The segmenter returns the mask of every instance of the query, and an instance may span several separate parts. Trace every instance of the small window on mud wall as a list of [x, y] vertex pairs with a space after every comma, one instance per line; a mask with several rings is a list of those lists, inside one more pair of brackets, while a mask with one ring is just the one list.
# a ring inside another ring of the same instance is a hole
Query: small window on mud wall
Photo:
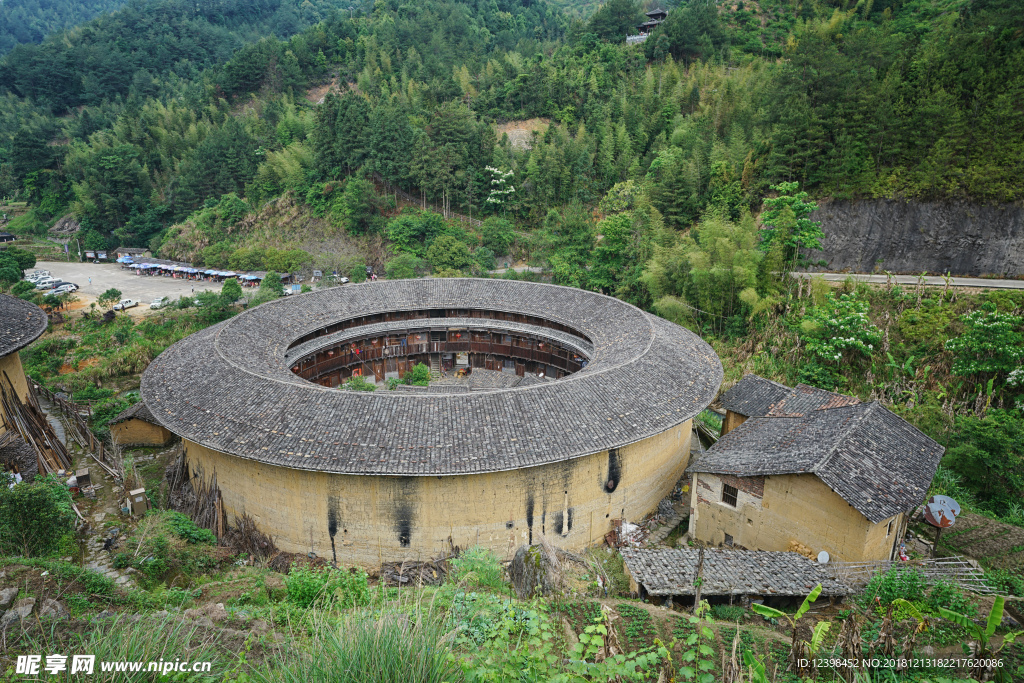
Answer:
[[722, 502], [733, 507], [737, 507], [737, 496], [738, 492], [736, 488], [727, 484], [723, 484]]

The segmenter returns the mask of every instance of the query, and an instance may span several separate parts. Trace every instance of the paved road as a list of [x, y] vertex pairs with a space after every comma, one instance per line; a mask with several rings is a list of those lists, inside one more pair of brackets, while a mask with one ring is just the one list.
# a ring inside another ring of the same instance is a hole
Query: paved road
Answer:
[[118, 264], [69, 263], [59, 262], [40, 262], [31, 270], [40, 269], [49, 270], [53, 277], [77, 284], [80, 288], [76, 296], [87, 303], [93, 301], [108, 288], [115, 288], [121, 291], [124, 298], [131, 298], [141, 301], [140, 307], [130, 310], [134, 314], [149, 312], [148, 304], [160, 296], [167, 296], [175, 300], [192, 292], [209, 291], [220, 292], [221, 283], [199, 282], [165, 277], [136, 275], [134, 271], [126, 269], [122, 270]]
[[[985, 278], [953, 277], [950, 282], [951, 286], [977, 288], [1014, 289], [1024, 289], [1024, 280], [989, 279]], [[857, 281], [880, 284], [887, 284], [887, 277], [883, 274], [813, 273], [801, 272], [793, 272], [794, 277], [809, 277], [820, 276], [829, 281], [844, 281], [848, 278], [852, 278]], [[917, 285], [919, 280], [918, 276], [906, 275], [895, 275], [891, 276], [896, 283], [903, 285]], [[943, 277], [937, 276], [927, 276], [923, 278], [925, 285], [945, 287], [946, 283]]]

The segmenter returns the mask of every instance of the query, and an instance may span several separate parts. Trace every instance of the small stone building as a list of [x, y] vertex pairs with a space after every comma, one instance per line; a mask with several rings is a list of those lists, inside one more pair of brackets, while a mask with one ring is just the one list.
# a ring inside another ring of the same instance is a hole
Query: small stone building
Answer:
[[144, 403], [140, 401], [120, 414], [109, 422], [112, 437], [116, 443], [122, 446], [164, 446], [171, 442], [174, 436], [169, 430], [156, 421]]
[[[750, 375], [726, 394], [727, 410], [744, 418], [687, 469], [692, 477], [690, 536], [706, 543], [753, 549], [818, 553], [825, 549], [833, 559], [848, 561], [891, 560], [904, 533], [909, 513], [924, 500], [944, 449], [914, 427], [876, 402], [867, 403], [804, 385], [791, 390]], [[743, 385], [753, 390], [746, 398], [735, 390]], [[776, 402], [764, 405], [770, 395], [782, 395]]]

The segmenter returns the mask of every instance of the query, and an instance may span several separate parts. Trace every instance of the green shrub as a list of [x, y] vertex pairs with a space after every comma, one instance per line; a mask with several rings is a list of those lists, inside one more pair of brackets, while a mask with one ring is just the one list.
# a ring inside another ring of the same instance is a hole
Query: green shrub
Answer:
[[926, 582], [922, 573], [916, 568], [897, 565], [887, 571], [876, 573], [868, 582], [858, 600], [863, 607], [871, 607], [877, 598], [881, 605], [886, 606], [898, 597], [911, 602], [918, 602], [924, 600]]
[[479, 546], [475, 546], [465, 551], [458, 557], [450, 560], [456, 571], [451, 578], [458, 582], [465, 581], [474, 585], [501, 590], [506, 587], [501, 566], [496, 555], [488, 549]]
[[314, 604], [334, 603], [343, 608], [347, 608], [366, 605], [369, 601], [369, 587], [366, 573], [360, 569], [349, 570], [330, 568], [313, 568], [306, 566], [293, 565], [285, 581], [288, 600], [301, 607], [309, 607]]
[[199, 544], [212, 545], [216, 543], [216, 538], [214, 534], [211, 530], [199, 527], [190, 518], [183, 514], [178, 512], [168, 512], [163, 513], [166, 517], [169, 528], [178, 536], [189, 543], [194, 544]]
[[1024, 597], [1024, 577], [1004, 569], [986, 571], [985, 576], [986, 583], [999, 592], [1007, 595]]
[[358, 376], [353, 376], [346, 382], [342, 386], [343, 389], [353, 391], [371, 392], [376, 390], [376, 385], [367, 381], [364, 377], [356, 375]]
[[717, 619], [725, 621], [738, 621], [743, 619], [747, 612], [742, 606], [726, 605], [714, 605], [711, 609], [713, 616]]
[[957, 583], [951, 580], [941, 580], [933, 585], [927, 596], [925, 602], [931, 610], [937, 612], [939, 607], [973, 618], [977, 615], [977, 608]]
[[33, 483], [23, 482], [9, 487], [12, 478], [7, 472], [0, 472], [0, 553], [11, 555], [38, 556], [52, 553], [59, 547], [65, 536], [73, 533], [76, 518], [68, 489], [53, 476], [39, 477]]
[[416, 386], [428, 386], [430, 379], [430, 367], [424, 364], [420, 363], [414, 366], [412, 370], [408, 372], [405, 378], [406, 383]]

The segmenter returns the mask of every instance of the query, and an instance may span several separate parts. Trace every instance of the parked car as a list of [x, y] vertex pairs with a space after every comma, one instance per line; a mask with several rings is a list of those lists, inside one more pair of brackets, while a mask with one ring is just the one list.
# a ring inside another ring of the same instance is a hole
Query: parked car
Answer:
[[347, 277], [342, 277], [337, 280], [341, 284], [345, 284], [350, 282], [349, 278]]
[[117, 304], [113, 305], [113, 310], [125, 310], [132, 307], [136, 307], [140, 304], [137, 300], [129, 299], [123, 299]]
[[46, 276], [36, 281], [36, 289], [40, 290], [51, 289], [53, 285], [56, 281], [52, 277]]
[[164, 307], [168, 302], [168, 297], [162, 296], [154, 300], [150, 305], [150, 309], [159, 309]]
[[73, 293], [79, 289], [79, 285], [72, 283], [63, 283], [55, 288], [55, 293], [59, 294], [68, 293]]

